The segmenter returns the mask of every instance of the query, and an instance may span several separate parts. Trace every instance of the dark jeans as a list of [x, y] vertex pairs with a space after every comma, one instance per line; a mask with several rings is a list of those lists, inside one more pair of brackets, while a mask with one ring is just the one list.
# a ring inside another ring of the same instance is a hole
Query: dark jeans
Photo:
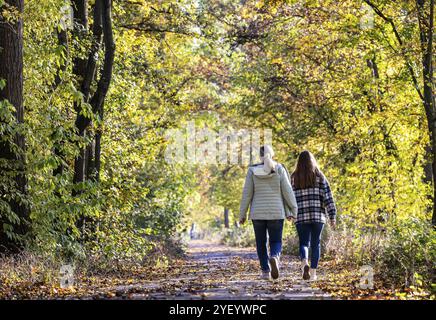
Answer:
[[275, 257], [273, 256], [279, 257], [281, 253], [282, 245], [282, 236], [284, 221], [283, 219], [279, 220], [252, 220], [255, 234], [256, 242], [257, 252], [261, 267], [263, 271], [270, 271], [269, 260], [267, 248], [267, 233], [269, 237], [270, 257]]
[[309, 252], [309, 246], [311, 249], [311, 268], [316, 269], [318, 265], [318, 263], [320, 256], [320, 246], [321, 234], [323, 229], [324, 223], [301, 223], [296, 225], [297, 230], [299, 238], [300, 246], [300, 259], [308, 259]]

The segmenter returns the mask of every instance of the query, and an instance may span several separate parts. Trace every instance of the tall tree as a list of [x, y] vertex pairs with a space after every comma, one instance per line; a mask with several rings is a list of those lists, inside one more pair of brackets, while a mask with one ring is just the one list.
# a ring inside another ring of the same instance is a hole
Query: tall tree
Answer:
[[[115, 49], [112, 27], [112, 1], [108, 0], [97, 0], [94, 6], [93, 13], [92, 42], [87, 61], [77, 56], [74, 63], [74, 72], [80, 84], [80, 90], [83, 96], [83, 101], [90, 104], [92, 109], [92, 113], [102, 119], [103, 115], [103, 106], [109, 87], [111, 80]], [[74, 183], [79, 183], [85, 181], [86, 177], [98, 179], [100, 167], [100, 153], [101, 127], [99, 127], [93, 141], [85, 148], [81, 147], [79, 155], [75, 158], [74, 177]], [[83, 38], [88, 29], [88, 4], [86, 0], [75, 0], [74, 5], [74, 11], [76, 35], [78, 39]], [[77, 102], [74, 107], [77, 113], [76, 120], [76, 126], [78, 134], [81, 138], [85, 138], [87, 129], [92, 122], [92, 118], [83, 111], [83, 104]], [[102, 34], [105, 53], [100, 78], [97, 82], [97, 89], [91, 97], [91, 84], [98, 74], [97, 69], [98, 57], [98, 53], [101, 48]]]
[[[77, 133], [81, 140], [79, 147], [79, 153], [75, 159], [74, 166], [74, 178], [73, 182], [76, 184], [83, 182], [87, 179], [99, 180], [100, 162], [100, 153], [101, 148], [100, 144], [102, 132], [100, 125], [97, 129], [97, 133], [93, 136], [88, 130], [92, 122], [93, 118], [98, 117], [102, 120], [104, 102], [108, 91], [112, 76], [112, 71], [114, 59], [115, 47], [112, 28], [112, 0], [96, 0], [93, 9], [92, 40], [87, 59], [79, 56], [75, 57], [73, 65], [73, 72], [75, 75], [83, 98], [81, 102], [75, 102], [76, 120], [75, 122]], [[80, 42], [87, 37], [89, 27], [88, 16], [88, 0], [75, 0], [73, 3], [74, 23], [74, 31], [76, 39]], [[98, 70], [99, 58], [98, 54], [102, 47], [102, 37], [104, 46], [104, 56], [101, 71]], [[92, 141], [85, 148], [82, 144], [85, 139]], [[85, 219], [81, 217], [78, 222], [78, 226], [82, 227]], [[93, 93], [91, 88], [94, 81], [96, 81], [96, 89]], [[85, 110], [89, 105], [91, 109], [91, 113]], [[75, 190], [75, 195], [79, 192]], [[99, 72], [101, 75], [98, 79]]]
[[[70, 52], [69, 51], [69, 39], [68, 30], [69, 26], [67, 26], [68, 20], [67, 22], [65, 18], [62, 25], [62, 22], [59, 30], [59, 25], [56, 31], [58, 40], [58, 44], [62, 49], [64, 56], [60, 64], [55, 77], [52, 87], [51, 91], [55, 91], [62, 82], [63, 81], [62, 77], [63, 73], [67, 71], [69, 59]], [[55, 144], [53, 152], [61, 161], [57, 167], [53, 171], [54, 176], [58, 175], [62, 175], [64, 171], [64, 165], [65, 157], [62, 151], [62, 142], [60, 141]], [[64, 14], [70, 14], [66, 9]], [[55, 136], [56, 133], [56, 129], [52, 135]], [[70, 10], [70, 7], [67, 8]]]
[[[94, 115], [95, 113], [103, 122], [104, 107], [104, 103], [112, 77], [112, 71], [114, 62], [115, 46], [112, 27], [112, 0], [103, 0], [101, 4], [102, 8], [102, 17], [103, 39], [105, 51], [103, 66], [101, 73], [101, 76], [98, 82], [97, 89], [91, 100], [91, 104]], [[102, 126], [99, 125], [96, 132], [93, 143], [91, 145], [90, 152], [88, 152], [88, 163], [87, 168], [89, 178], [99, 181], [101, 162], [100, 158], [101, 152], [101, 148]]]
[[229, 224], [229, 210], [228, 208], [224, 208], [224, 224], [225, 228], [229, 228], [230, 227]]
[[[366, 0], [365, 1], [383, 21], [391, 26], [395, 38], [399, 46], [400, 53], [404, 58], [412, 81], [424, 108], [426, 115], [430, 141], [430, 145], [428, 149], [431, 153], [433, 185], [433, 208], [432, 223], [436, 226], [436, 121], [436, 111], [434, 91], [433, 60], [434, 15], [434, 0], [416, 0], [416, 11], [418, 16], [419, 32], [419, 40], [421, 51], [421, 67], [423, 80], [422, 89], [414, 70], [413, 65], [407, 53], [404, 40], [393, 18], [384, 13], [374, 1]], [[427, 171], [425, 175], [429, 175]]]
[[[91, 58], [91, 63], [87, 65], [87, 60], [80, 56], [76, 56], [73, 61], [73, 72], [76, 77], [81, 92], [83, 96], [83, 102], [87, 102], [87, 97], [89, 96], [89, 92], [90, 84], [94, 75], [94, 70], [91, 68], [96, 66]], [[88, 33], [88, 0], [74, 0], [73, 3], [74, 31], [74, 35], [78, 43], [82, 43]], [[85, 149], [81, 146], [79, 149], [79, 155], [76, 157], [74, 165], [74, 183], [83, 182], [85, 177], [84, 173]], [[75, 122], [78, 134], [81, 138], [85, 138], [85, 132], [87, 125], [87, 121], [86, 117], [83, 113], [82, 107], [83, 107], [82, 103], [76, 101], [74, 107], [77, 114]]]
[[417, 0], [417, 6], [420, 35], [421, 52], [422, 56], [423, 84], [423, 92], [422, 97], [428, 120], [432, 143], [431, 145], [433, 153], [433, 176], [434, 198], [432, 222], [436, 227], [436, 121], [436, 108], [434, 90], [433, 52], [434, 22], [434, 0], [427, 1], [423, 0]]
[[[0, 14], [0, 80], [4, 80], [0, 88], [0, 100], [2, 112], [0, 124], [6, 128], [18, 128], [12, 131], [2, 129], [2, 134], [0, 142], [0, 169], [2, 181], [0, 188], [0, 203], [1, 207], [0, 216], [0, 245], [8, 249], [17, 250], [21, 245], [18, 237], [10, 237], [14, 235], [24, 235], [28, 230], [29, 209], [25, 201], [27, 181], [26, 177], [25, 154], [25, 138], [20, 127], [24, 121], [23, 92], [23, 21], [21, 16], [23, 11], [24, 0], [6, 0]], [[13, 123], [9, 123], [6, 115], [9, 105], [13, 105]], [[12, 19], [8, 14], [12, 12], [16, 13]], [[8, 136], [9, 132], [13, 136]]]

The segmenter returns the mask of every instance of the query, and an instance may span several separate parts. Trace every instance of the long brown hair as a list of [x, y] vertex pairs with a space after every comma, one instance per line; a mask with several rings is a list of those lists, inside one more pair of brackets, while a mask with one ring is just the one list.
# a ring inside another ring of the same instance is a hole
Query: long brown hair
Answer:
[[315, 187], [317, 177], [322, 177], [322, 174], [318, 167], [316, 160], [313, 155], [309, 151], [305, 150], [306, 151], [301, 152], [298, 158], [298, 162], [297, 163], [296, 168], [292, 175], [292, 180], [293, 184], [296, 189], [302, 189], [306, 188]]

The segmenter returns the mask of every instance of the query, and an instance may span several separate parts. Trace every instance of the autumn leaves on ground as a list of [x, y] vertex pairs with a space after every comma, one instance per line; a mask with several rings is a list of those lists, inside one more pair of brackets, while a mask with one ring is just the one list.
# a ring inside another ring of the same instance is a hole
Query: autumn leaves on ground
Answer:
[[[383, 0], [278, 0], [274, 1], [196, 0], [159, 1], [153, 0], [0, 0], [0, 297], [9, 299], [74, 297], [93, 298], [233, 297], [378, 298], [434, 298], [436, 199], [436, 121], [434, 61], [434, 0], [399, 1]], [[239, 203], [248, 166], [216, 158], [206, 164], [201, 159], [214, 154], [210, 138], [223, 131], [236, 134], [222, 140], [239, 141], [236, 133], [253, 133], [270, 132], [276, 160], [292, 171], [303, 148], [312, 151], [330, 182], [338, 210], [336, 237], [326, 235], [320, 269], [321, 279], [315, 283], [303, 283], [299, 280], [294, 227], [284, 233], [286, 255], [283, 260], [284, 277], [276, 283], [257, 281], [258, 271], [251, 226], [237, 226]], [[194, 222], [231, 247], [192, 243], [184, 256], [173, 252]], [[374, 290], [358, 290], [359, 268], [365, 265], [374, 267]], [[60, 267], [67, 264], [75, 266], [75, 285], [68, 289], [59, 288]], [[186, 155], [186, 161], [166, 161], [172, 145], [176, 154]], [[209, 137], [192, 134], [194, 126], [198, 133], [211, 132]]]
[[[154, 265], [109, 272], [87, 273], [75, 272], [74, 285], [68, 288], [61, 288], [62, 275], [54, 273], [51, 283], [47, 283], [47, 279], [38, 279], [41, 275], [37, 265], [29, 265], [27, 272], [28, 279], [18, 281], [11, 276], [12, 270], [8, 271], [9, 279], [0, 278], [0, 299], [185, 299], [189, 300], [208, 299], [351, 299], [376, 299], [425, 298], [417, 293], [403, 294], [383, 288], [359, 289], [359, 272], [354, 268], [337, 265], [332, 261], [323, 263], [319, 271], [319, 280], [315, 282], [301, 280], [300, 264], [296, 256], [282, 255], [281, 278], [276, 281], [260, 280], [258, 262], [254, 248], [242, 248], [230, 247], [204, 240], [194, 240], [189, 243], [188, 251], [178, 258], [174, 258], [166, 263], [156, 260]], [[23, 277], [23, 269], [21, 274], [16, 275]]]
[[16, 287], [2, 288], [1, 294], [3, 298], [62, 298], [105, 299], [109, 298], [118, 299], [331, 299], [330, 295], [322, 291], [309, 283], [300, 279], [297, 260], [288, 256], [283, 257], [282, 278], [277, 282], [259, 280], [259, 269], [255, 251], [252, 247], [243, 249], [232, 247], [228, 247], [201, 240], [195, 240], [191, 242], [186, 256], [171, 261], [168, 265], [152, 268], [143, 268], [123, 274], [112, 274], [93, 276], [77, 279], [75, 288], [65, 289], [23, 282]]

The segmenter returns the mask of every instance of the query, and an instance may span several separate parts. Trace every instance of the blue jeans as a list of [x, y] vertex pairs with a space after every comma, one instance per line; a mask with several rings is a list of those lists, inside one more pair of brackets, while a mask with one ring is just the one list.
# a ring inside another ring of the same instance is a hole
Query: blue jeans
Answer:
[[283, 219], [280, 220], [252, 220], [255, 234], [256, 242], [257, 252], [261, 267], [263, 271], [270, 271], [269, 260], [267, 248], [267, 234], [268, 232], [269, 239], [270, 257], [279, 257], [281, 253], [282, 245], [282, 236], [284, 221]]
[[299, 238], [300, 259], [308, 259], [309, 251], [309, 246], [311, 249], [311, 268], [316, 269], [318, 265], [318, 263], [320, 256], [320, 245], [321, 235], [324, 225], [323, 223], [301, 223], [296, 225], [297, 230]]

